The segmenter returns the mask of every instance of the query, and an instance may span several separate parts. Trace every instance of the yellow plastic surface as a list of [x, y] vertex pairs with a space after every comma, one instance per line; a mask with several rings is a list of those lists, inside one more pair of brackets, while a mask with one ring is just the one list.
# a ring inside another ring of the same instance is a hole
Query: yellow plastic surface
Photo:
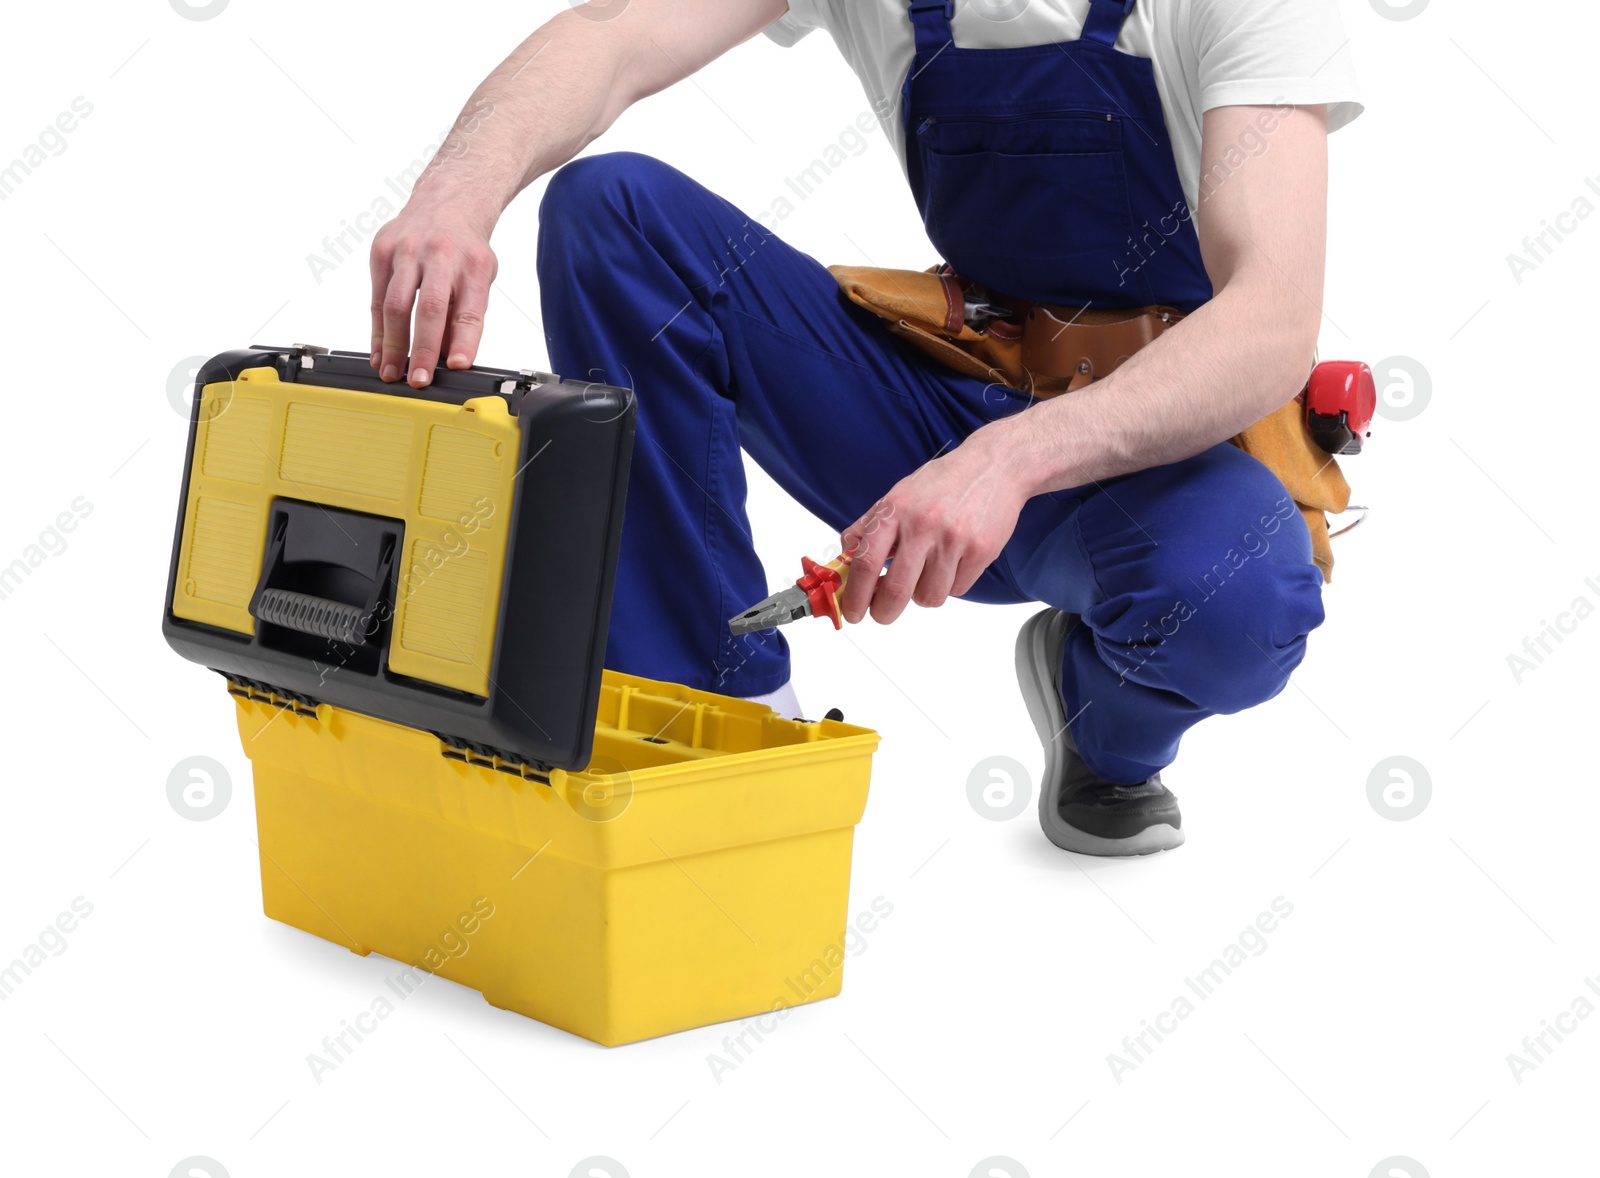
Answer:
[[281, 383], [274, 368], [261, 367], [203, 388], [172, 610], [180, 617], [246, 633], [255, 632], [247, 604], [259, 578], [271, 502], [281, 496], [402, 520], [405, 533], [388, 666], [398, 673], [481, 695], [487, 694], [521, 429], [500, 396], [477, 398], [458, 406], [428, 400]]
[[253, 765], [266, 915], [365, 954], [374, 951], [478, 989], [489, 1002], [610, 1046], [834, 996], [841, 986], [853, 829], [864, 809], [876, 732], [840, 722], [792, 722], [755, 703], [607, 672], [604, 677], [593, 759], [585, 773], [552, 772], [550, 785], [445, 757], [435, 736], [322, 704], [309, 717], [235, 694], [241, 738]]

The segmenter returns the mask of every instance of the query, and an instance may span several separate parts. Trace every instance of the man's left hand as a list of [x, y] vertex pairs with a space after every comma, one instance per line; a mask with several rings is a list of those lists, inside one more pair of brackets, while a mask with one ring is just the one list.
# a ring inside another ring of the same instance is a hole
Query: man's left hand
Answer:
[[[967, 592], [1003, 549], [1032, 490], [985, 436], [987, 429], [978, 431], [953, 451], [936, 458], [903, 479], [842, 534], [843, 551], [852, 557], [850, 575], [840, 601], [843, 615], [850, 623], [858, 622], [869, 612], [880, 625], [896, 621], [910, 600], [928, 609]], [[887, 572], [879, 577], [886, 560], [892, 559]]]

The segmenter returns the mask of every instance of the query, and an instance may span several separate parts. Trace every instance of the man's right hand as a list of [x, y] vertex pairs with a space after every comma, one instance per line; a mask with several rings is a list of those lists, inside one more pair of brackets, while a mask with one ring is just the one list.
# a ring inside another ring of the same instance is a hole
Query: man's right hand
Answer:
[[[406, 377], [412, 388], [427, 386], [441, 357], [449, 369], [463, 369], [472, 366], [481, 340], [490, 288], [497, 272], [497, 260], [489, 242], [489, 230], [451, 198], [429, 198], [420, 203], [414, 196], [401, 213], [381, 227], [373, 241], [370, 258], [372, 282], [372, 364], [386, 382]], [[415, 310], [415, 331], [411, 333], [413, 306]]]
[[479, 347], [489, 292], [498, 268], [488, 238], [506, 205], [534, 179], [575, 156], [633, 102], [677, 82], [784, 15], [787, 0], [610, 0], [567, 9], [536, 31], [478, 87], [442, 148], [418, 181], [404, 209], [375, 235], [371, 251], [372, 364], [386, 382], [406, 378], [414, 388], [428, 385], [441, 358], [450, 369], [471, 367]]

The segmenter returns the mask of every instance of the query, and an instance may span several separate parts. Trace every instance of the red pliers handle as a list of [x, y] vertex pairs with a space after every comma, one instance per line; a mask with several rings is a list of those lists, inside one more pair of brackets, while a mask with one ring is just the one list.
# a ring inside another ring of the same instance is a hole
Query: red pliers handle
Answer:
[[796, 582], [796, 586], [804, 591], [811, 606], [812, 616], [829, 618], [837, 630], [843, 627], [838, 599], [847, 580], [850, 557], [842, 556], [825, 565], [819, 565], [808, 557], [801, 556], [803, 574]]

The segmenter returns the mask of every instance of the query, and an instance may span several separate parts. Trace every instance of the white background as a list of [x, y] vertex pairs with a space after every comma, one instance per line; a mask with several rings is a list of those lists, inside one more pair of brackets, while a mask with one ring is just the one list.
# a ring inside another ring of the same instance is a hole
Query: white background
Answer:
[[[1576, 1171], [1594, 1113], [1600, 1018], [1587, 1020], [1518, 1084], [1506, 1060], [1600, 975], [1593, 879], [1596, 618], [1587, 620], [1518, 684], [1506, 658], [1581, 595], [1600, 605], [1592, 501], [1578, 489], [1599, 429], [1591, 319], [1600, 217], [1517, 283], [1505, 259], [1600, 176], [1591, 100], [1596, 20], [1582, 7], [1437, 2], [1411, 21], [1384, 20], [1366, 0], [1344, 2], [1368, 113], [1335, 137], [1324, 357], [1413, 357], [1431, 376], [1432, 400], [1409, 421], [1380, 420], [1367, 453], [1345, 465], [1371, 521], [1341, 542], [1327, 621], [1289, 691], [1251, 714], [1202, 724], [1167, 777], [1183, 800], [1189, 842], [1177, 852], [1125, 863], [1068, 857], [1045, 843], [1031, 812], [997, 823], [968, 803], [968, 774], [988, 756], [1041, 763], [1010, 669], [1013, 635], [1030, 610], [953, 605], [846, 632], [794, 627], [797, 687], [810, 711], [836, 706], [884, 735], [855, 854], [851, 914], [883, 896], [895, 909], [847, 966], [843, 997], [798, 1012], [719, 1084], [706, 1063], [732, 1027], [712, 1027], [611, 1051], [502, 1011], [447, 981], [428, 985], [319, 1086], [304, 1059], [398, 972], [262, 916], [248, 769], [220, 681], [167, 651], [157, 630], [187, 426], [168, 401], [169, 373], [186, 358], [256, 342], [367, 346], [365, 253], [316, 282], [304, 259], [441, 136], [474, 83], [559, 4], [233, 2], [215, 20], [190, 21], [154, 1], [10, 7], [0, 108], [0, 161], [17, 154], [80, 95], [94, 111], [0, 206], [11, 415], [3, 436], [0, 565], [20, 556], [80, 496], [92, 511], [0, 606], [8, 767], [0, 832], [0, 965], [21, 954], [80, 895], [94, 911], [0, 1006], [0, 1172], [160, 1175], [197, 1154], [243, 1176], [475, 1171], [564, 1177], [580, 1159], [602, 1154], [633, 1175], [966, 1174], [995, 1154], [1016, 1174], [1207, 1172], [1365, 1177], [1385, 1157], [1414, 1177]], [[597, 148], [652, 151], [758, 213], [866, 108], [855, 81], [822, 35], [786, 52], [760, 39], [626, 115]], [[823, 260], [920, 267], [932, 260], [895, 161], [876, 132], [779, 229]], [[512, 207], [494, 239], [501, 266], [481, 360], [510, 368], [545, 365], [533, 271], [537, 190]], [[1279, 895], [1294, 915], [1137, 1069], [1114, 1080], [1106, 1060]], [[750, 510], [773, 583], [833, 537], [759, 478]], [[227, 767], [234, 800], [214, 821], [188, 822], [166, 800], [172, 767], [199, 754]], [[1394, 754], [1426, 766], [1432, 802], [1411, 821], [1386, 820], [1368, 800], [1368, 774]]]

